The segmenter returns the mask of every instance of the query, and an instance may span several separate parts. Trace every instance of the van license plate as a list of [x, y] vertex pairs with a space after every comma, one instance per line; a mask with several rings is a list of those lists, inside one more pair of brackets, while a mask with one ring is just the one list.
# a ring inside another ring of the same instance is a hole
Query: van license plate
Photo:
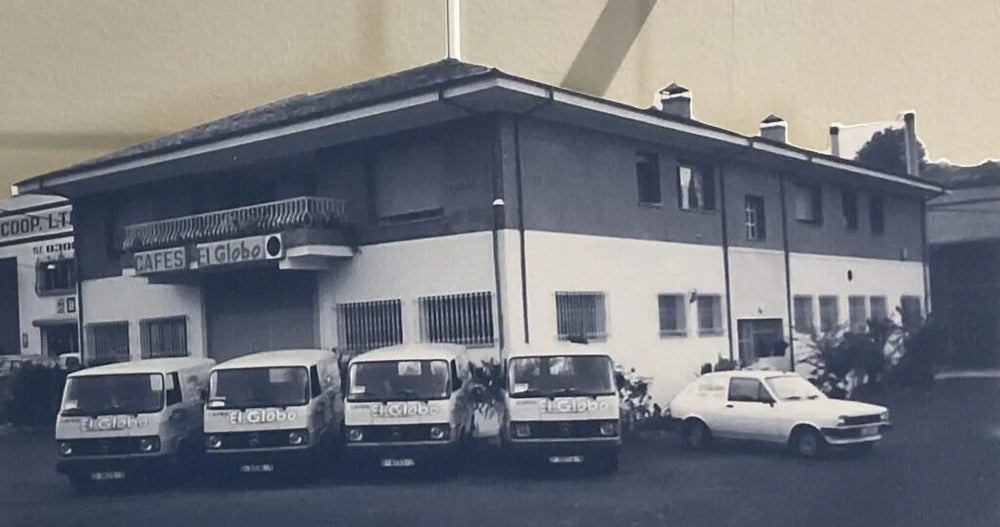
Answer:
[[241, 465], [240, 471], [245, 473], [266, 472], [273, 472], [275, 467], [271, 464], [256, 464], [254, 465]]
[[868, 426], [861, 429], [861, 436], [873, 436], [878, 434], [878, 426]]
[[118, 471], [114, 471], [112, 472], [95, 472], [91, 473], [91, 479], [95, 481], [120, 480], [125, 478], [124, 472]]
[[402, 459], [382, 459], [381, 462], [382, 467], [411, 467], [415, 465], [415, 460], [408, 458]]
[[549, 462], [552, 463], [562, 464], [565, 463], [583, 463], [583, 456], [573, 455], [575, 456], [553, 456], [549, 457]]

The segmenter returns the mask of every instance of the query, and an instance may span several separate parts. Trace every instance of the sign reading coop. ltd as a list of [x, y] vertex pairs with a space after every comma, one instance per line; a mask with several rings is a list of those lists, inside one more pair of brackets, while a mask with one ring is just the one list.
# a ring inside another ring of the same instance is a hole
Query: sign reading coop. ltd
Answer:
[[26, 213], [0, 216], [0, 242], [36, 236], [46, 234], [52, 234], [59, 231], [71, 230], [72, 226], [71, 219], [71, 206], [67, 206], [49, 210]]

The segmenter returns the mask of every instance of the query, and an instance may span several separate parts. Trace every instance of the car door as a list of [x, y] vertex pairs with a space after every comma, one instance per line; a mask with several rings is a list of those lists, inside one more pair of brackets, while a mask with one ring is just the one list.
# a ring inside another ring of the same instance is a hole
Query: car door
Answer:
[[721, 432], [726, 436], [737, 439], [760, 440], [766, 439], [768, 435], [767, 431], [777, 416], [775, 407], [767, 389], [759, 379], [751, 377], [734, 377], [730, 379], [727, 403], [723, 415]]

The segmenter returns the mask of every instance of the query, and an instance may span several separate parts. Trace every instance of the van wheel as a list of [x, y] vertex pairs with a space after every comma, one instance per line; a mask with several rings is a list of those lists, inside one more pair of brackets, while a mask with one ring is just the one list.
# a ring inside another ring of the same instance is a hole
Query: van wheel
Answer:
[[711, 443], [711, 433], [707, 426], [700, 420], [694, 419], [684, 424], [682, 431], [682, 437], [686, 446], [693, 449], [700, 450], [705, 448]]
[[814, 429], [808, 428], [801, 428], [794, 432], [790, 442], [792, 447], [797, 455], [803, 458], [814, 458], [820, 456], [824, 451], [826, 446], [826, 442], [822, 435]]

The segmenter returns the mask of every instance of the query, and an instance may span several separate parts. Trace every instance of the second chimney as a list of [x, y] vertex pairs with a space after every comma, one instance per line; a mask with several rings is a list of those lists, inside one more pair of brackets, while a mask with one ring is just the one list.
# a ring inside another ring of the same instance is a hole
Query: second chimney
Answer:
[[760, 122], [760, 136], [769, 140], [783, 143], [787, 143], [787, 124], [785, 120], [778, 116], [771, 114]]
[[669, 114], [687, 119], [691, 119], [691, 92], [687, 89], [675, 83], [671, 84], [659, 92], [663, 112]]

